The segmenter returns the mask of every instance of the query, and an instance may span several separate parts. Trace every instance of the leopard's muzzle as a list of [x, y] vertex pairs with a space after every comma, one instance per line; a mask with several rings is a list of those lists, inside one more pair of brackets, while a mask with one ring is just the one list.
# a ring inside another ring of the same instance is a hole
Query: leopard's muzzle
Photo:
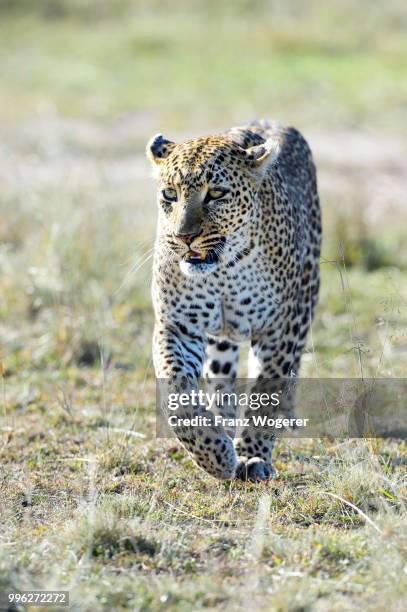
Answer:
[[219, 260], [219, 256], [215, 249], [211, 249], [204, 253], [198, 251], [190, 250], [181, 258], [179, 263], [181, 271], [187, 276], [206, 276], [214, 272], [218, 268]]

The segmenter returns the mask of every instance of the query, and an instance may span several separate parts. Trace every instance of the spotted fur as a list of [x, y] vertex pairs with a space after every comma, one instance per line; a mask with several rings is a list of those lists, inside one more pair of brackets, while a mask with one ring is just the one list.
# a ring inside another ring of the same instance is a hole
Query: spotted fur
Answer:
[[[147, 152], [157, 175], [159, 213], [154, 262], [152, 291], [156, 322], [154, 334], [153, 351], [156, 377], [172, 380], [180, 388], [193, 388], [203, 373], [212, 383], [218, 379], [233, 381], [237, 374], [239, 343], [250, 341], [249, 377], [258, 379], [294, 376], [298, 374], [300, 359], [318, 298], [321, 225], [315, 166], [307, 143], [296, 129], [261, 121], [244, 127], [234, 128], [221, 135], [206, 137], [175, 144], [158, 135], [148, 143]], [[235, 477], [254, 480], [266, 480], [272, 473], [271, 456], [275, 438], [266, 432], [243, 431], [239, 439], [232, 442], [233, 433], [219, 426], [186, 432], [185, 428], [177, 431], [178, 437], [199, 465], [214, 476], [223, 479]], [[233, 406], [220, 406], [215, 409], [230, 416], [235, 411]], [[187, 259], [190, 252], [198, 253], [201, 259]]]

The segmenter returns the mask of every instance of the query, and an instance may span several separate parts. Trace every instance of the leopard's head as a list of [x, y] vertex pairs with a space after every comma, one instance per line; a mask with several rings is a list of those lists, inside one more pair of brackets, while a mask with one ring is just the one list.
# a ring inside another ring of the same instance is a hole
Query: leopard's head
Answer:
[[152, 163], [158, 183], [158, 201], [159, 207], [158, 240], [178, 260], [182, 272], [188, 276], [205, 275], [214, 272], [228, 255], [233, 257], [232, 249], [239, 239], [244, 243], [244, 236], [258, 211], [257, 192], [267, 169], [275, 160], [277, 153], [276, 143], [270, 140], [246, 149], [231, 139], [221, 136], [211, 136], [188, 141], [177, 145], [160, 135], [153, 136], [147, 146], [147, 155]]

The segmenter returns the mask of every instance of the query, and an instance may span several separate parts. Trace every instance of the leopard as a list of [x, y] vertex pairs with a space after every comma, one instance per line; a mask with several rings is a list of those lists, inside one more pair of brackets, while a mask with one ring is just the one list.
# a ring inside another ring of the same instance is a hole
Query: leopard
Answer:
[[[241, 346], [249, 344], [248, 378], [260, 384], [262, 380], [289, 380], [299, 376], [300, 361], [313, 320], [320, 287], [321, 215], [315, 163], [308, 143], [297, 128], [262, 119], [212, 135], [188, 139], [178, 144], [158, 133], [149, 140], [146, 150], [157, 184], [158, 213], [151, 286], [155, 322], [153, 334], [153, 362], [157, 379], [171, 381], [172, 388], [181, 391], [196, 389], [201, 379], [214, 386], [218, 381], [231, 386], [238, 377]], [[212, 420], [208, 426], [192, 428], [183, 426], [175, 427], [175, 435], [198, 467], [219, 480], [269, 481], [274, 475], [272, 456], [276, 437], [266, 429], [245, 428], [235, 437], [233, 429]], [[230, 418], [236, 413], [236, 405], [227, 402], [211, 410]], [[291, 410], [294, 400], [292, 396], [285, 409]], [[198, 408], [190, 406], [190, 414]]]

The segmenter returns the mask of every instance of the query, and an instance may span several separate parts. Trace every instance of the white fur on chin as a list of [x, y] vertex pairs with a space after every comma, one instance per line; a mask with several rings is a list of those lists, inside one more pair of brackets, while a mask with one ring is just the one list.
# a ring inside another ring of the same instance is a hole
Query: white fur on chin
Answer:
[[183, 274], [189, 277], [203, 276], [207, 276], [214, 272], [218, 267], [218, 263], [212, 263], [192, 264], [182, 259], [181, 259], [179, 263], [180, 268]]

